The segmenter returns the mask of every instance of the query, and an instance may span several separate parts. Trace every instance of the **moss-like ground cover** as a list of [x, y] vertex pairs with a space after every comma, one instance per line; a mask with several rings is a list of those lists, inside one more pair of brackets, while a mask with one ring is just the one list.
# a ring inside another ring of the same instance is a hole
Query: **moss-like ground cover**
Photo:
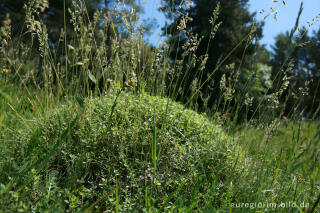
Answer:
[[105, 211], [115, 209], [127, 212], [155, 209], [161, 210], [180, 209], [191, 210], [196, 206], [201, 206], [201, 210], [219, 208], [227, 202], [228, 191], [226, 185], [240, 172], [243, 159], [239, 148], [235, 144], [231, 137], [227, 136], [218, 125], [208, 120], [205, 115], [201, 115], [180, 105], [168, 99], [150, 96], [145, 94], [136, 95], [129, 93], [119, 92], [104, 97], [88, 99], [67, 103], [54, 110], [49, 115], [43, 116], [25, 127], [17, 131], [7, 153], [2, 152], [1, 170], [6, 171], [6, 175], [1, 175], [1, 194], [2, 198], [0, 202], [2, 210], [19, 210], [29, 211], [33, 209], [37, 211], [49, 210], [54, 211], [72, 211], [87, 210]]

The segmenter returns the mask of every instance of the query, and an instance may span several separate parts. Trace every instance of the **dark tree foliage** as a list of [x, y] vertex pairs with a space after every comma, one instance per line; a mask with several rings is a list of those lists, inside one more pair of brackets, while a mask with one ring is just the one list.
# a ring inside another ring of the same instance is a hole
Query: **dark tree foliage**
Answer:
[[315, 31], [311, 37], [305, 32], [302, 36], [298, 36], [291, 42], [290, 33], [280, 34], [276, 37], [275, 45], [271, 48], [273, 49], [271, 60], [272, 68], [273, 91], [279, 91], [284, 82], [284, 76], [288, 77], [289, 84], [288, 86], [280, 98], [280, 102], [284, 110], [284, 114], [288, 116], [292, 115], [297, 109], [300, 111], [304, 110], [304, 116], [313, 115], [313, 117], [319, 116], [320, 106], [320, 42], [319, 44], [320, 36], [320, 28], [317, 33]]
[[[244, 67], [249, 67], [250, 62], [249, 58], [253, 55], [256, 43], [252, 42], [248, 37], [254, 22], [254, 15], [248, 11], [248, 0], [194, 0], [190, 7], [182, 6], [183, 1], [179, 0], [166, 0], [162, 9], [168, 18], [172, 19], [172, 23], [167, 25], [163, 31], [168, 35], [171, 47], [171, 57], [173, 60], [182, 58], [182, 47], [190, 38], [182, 34], [180, 31], [176, 30], [182, 16], [180, 14], [188, 14], [193, 19], [186, 24], [186, 31], [199, 35], [199, 37], [203, 37], [195, 53], [198, 59], [203, 55], [208, 54], [208, 58], [205, 70], [200, 74], [195, 71], [199, 65], [199, 62], [195, 68], [190, 70], [182, 84], [187, 85], [178, 96], [178, 99], [183, 102], [187, 101], [191, 95], [189, 88], [192, 83], [196, 78], [200, 81], [200, 85], [205, 83], [201, 90], [200, 95], [196, 101], [199, 106], [203, 105], [203, 97], [209, 97], [208, 105], [205, 110], [211, 109], [215, 106], [219, 105], [219, 98], [221, 95], [219, 84], [221, 77], [224, 73], [230, 75], [230, 70], [225, 69], [226, 65], [231, 64], [235, 64], [234, 68], [238, 69], [241, 63], [241, 69]], [[209, 42], [211, 30], [211, 25], [209, 21], [218, 3], [220, 3], [221, 7], [220, 13], [216, 23], [222, 22], [213, 40]], [[214, 75], [211, 75], [216, 66], [220, 63], [222, 59], [228, 55], [237, 45], [239, 45], [224, 64], [218, 69]], [[257, 29], [253, 35], [257, 38], [261, 37], [263, 23], [257, 23]], [[208, 81], [209, 76], [213, 76], [213, 79]]]
[[[48, 7], [38, 15], [41, 17], [34, 17], [37, 19], [41, 19], [47, 27], [48, 31], [49, 39], [53, 42], [58, 41], [60, 31], [64, 28], [64, 14], [66, 17], [66, 21], [67, 29], [71, 29], [71, 25], [70, 20], [71, 16], [67, 9], [72, 7], [72, 0], [48, 0]], [[0, 19], [3, 21], [8, 13], [12, 23], [12, 36], [15, 37], [23, 34], [26, 30], [26, 26], [27, 24], [25, 18], [26, 12], [25, 8], [29, 3], [29, 1], [21, 0], [3, 0], [0, 4]], [[101, 0], [85, 0], [85, 2], [89, 18], [92, 18], [95, 10], [102, 7]], [[64, 3], [65, 7], [66, 10], [64, 10]]]
[[[49, 7], [39, 15], [42, 17], [35, 17], [43, 20], [48, 30], [49, 38], [53, 41], [57, 40], [61, 29], [64, 27], [64, 14], [66, 18], [67, 29], [71, 29], [72, 23], [70, 22], [71, 16], [67, 8], [72, 8], [72, 0], [48, 0]], [[27, 5], [29, 1], [23, 0], [2, 0], [0, 3], [0, 20], [5, 20], [8, 13], [12, 22], [12, 29], [13, 37], [19, 35], [26, 30], [25, 15], [25, 5]], [[73, 1], [77, 3], [84, 2], [89, 18], [92, 19], [95, 11], [98, 9], [103, 9], [104, 12], [107, 13], [113, 9], [113, 4], [117, 1], [113, 0], [85, 0], [81, 1]], [[140, 5], [136, 3], [136, 0], [126, 0], [125, 3], [136, 10], [137, 14], [141, 13], [142, 9]], [[64, 10], [64, 5], [66, 10]]]
[[319, 116], [320, 112], [320, 28], [316, 33], [315, 31], [313, 35], [311, 38], [311, 43], [308, 47], [309, 58], [305, 61], [306, 66], [309, 68], [307, 72], [307, 79], [312, 81], [309, 87], [310, 89], [310, 97], [308, 105], [311, 106], [310, 111], [315, 113], [314, 116]]

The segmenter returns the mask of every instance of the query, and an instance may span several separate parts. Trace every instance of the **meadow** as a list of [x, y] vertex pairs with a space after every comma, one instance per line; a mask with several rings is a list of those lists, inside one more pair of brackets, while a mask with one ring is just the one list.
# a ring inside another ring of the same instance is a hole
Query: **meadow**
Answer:
[[[196, 99], [205, 83], [183, 81], [188, 78], [188, 72], [173, 72], [177, 70], [187, 70], [195, 63], [192, 49], [196, 41], [184, 47], [185, 55], [173, 62], [170, 58], [170, 47], [154, 48], [145, 44], [137, 20], [130, 20], [132, 16], [124, 11], [120, 11], [123, 26], [129, 33], [120, 37], [114, 25], [109, 23], [108, 27], [100, 28], [99, 20], [106, 18], [101, 11], [96, 12], [91, 21], [86, 10], [75, 3], [72, 8], [64, 8], [64, 16], [69, 13], [72, 20], [65, 20], [57, 45], [50, 44], [46, 25], [39, 18], [44, 5], [31, 3], [27, 5], [25, 21], [26, 32], [13, 38], [7, 33], [10, 22], [4, 23], [1, 29], [0, 113], [0, 212], [304, 212], [320, 212], [320, 166], [319, 162], [320, 146], [320, 123], [316, 112], [306, 117], [300, 110], [300, 101], [288, 119], [278, 102], [286, 88], [286, 79], [278, 92], [271, 93], [266, 91], [264, 96], [254, 102], [245, 92], [240, 99], [234, 91], [238, 89], [237, 77], [241, 69], [234, 69], [230, 78], [222, 77], [219, 85], [226, 91], [219, 99], [220, 109], [200, 110]], [[219, 28], [218, 18], [220, 9], [218, 5], [213, 13], [212, 24], [213, 33]], [[234, 49], [213, 69], [218, 70], [228, 61]], [[199, 73], [204, 70], [205, 63], [198, 68]], [[255, 86], [248, 81], [243, 87]], [[72, 24], [73, 28], [67, 29], [67, 22]], [[188, 87], [187, 93], [180, 91]], [[255, 110], [248, 110], [254, 104]], [[113, 42], [107, 42], [110, 36]]]

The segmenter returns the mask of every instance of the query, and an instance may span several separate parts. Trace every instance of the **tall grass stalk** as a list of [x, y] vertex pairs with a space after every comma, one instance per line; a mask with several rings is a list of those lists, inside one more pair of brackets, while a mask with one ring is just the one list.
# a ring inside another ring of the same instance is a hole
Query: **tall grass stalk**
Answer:
[[[208, 51], [222, 22], [217, 22], [221, 8], [219, 3], [212, 14], [210, 39], [205, 54], [197, 58], [195, 52], [202, 39], [188, 31], [186, 36], [193, 40], [192, 45], [183, 47], [182, 59], [170, 58], [171, 47], [166, 42], [159, 48], [149, 46], [143, 42], [143, 33], [137, 21], [132, 19], [132, 14], [124, 10], [104, 12], [98, 11], [90, 18], [83, 1], [75, 2], [71, 8], [66, 8], [66, 0], [63, 0], [63, 29], [57, 42], [53, 44], [49, 40], [47, 30], [38, 7], [30, 1], [26, 9], [26, 25], [29, 33], [17, 36], [14, 40], [7, 34], [1, 42], [1, 56], [11, 61], [9, 73], [0, 73], [0, 110], [5, 113], [0, 115], [0, 206], [0, 211], [5, 211], [6, 206], [16, 210], [27, 211], [34, 208], [38, 211], [48, 211], [54, 208], [58, 211], [112, 211], [119, 212], [144, 210], [148, 212], [194, 212], [247, 212], [249, 209], [234, 209], [231, 204], [245, 202], [276, 202], [282, 199], [297, 203], [304, 201], [309, 203], [308, 212], [318, 212], [320, 168], [318, 163], [320, 150], [320, 123], [316, 120], [320, 106], [309, 121], [305, 121], [300, 110], [302, 100], [296, 101], [297, 107], [290, 112], [291, 120], [284, 119], [284, 111], [279, 104], [279, 100], [289, 81], [285, 74], [293, 65], [289, 57], [295, 47], [291, 44], [303, 8], [301, 4], [295, 25], [290, 34], [291, 50], [275, 78], [283, 75], [279, 82], [277, 91], [266, 90], [252, 110], [252, 98], [248, 93], [253, 74], [242, 86], [243, 91], [236, 94], [238, 75], [242, 70], [247, 45], [252, 42], [256, 26], [222, 59], [204, 80], [203, 74], [208, 58]], [[218, 84], [226, 91], [217, 99], [217, 106], [197, 109], [197, 100], [202, 90], [240, 47], [246, 44], [240, 63], [230, 76], [224, 76]], [[206, 112], [211, 122], [199, 117], [196, 121], [188, 108]], [[195, 61], [200, 59], [204, 62], [197, 70], [193, 69]], [[195, 70], [194, 87], [188, 84], [188, 80]], [[122, 24], [123, 32], [111, 21], [111, 17]], [[238, 120], [242, 115], [245, 108], [245, 122], [239, 125]], [[39, 49], [41, 57], [34, 57], [35, 48]], [[184, 101], [184, 106], [177, 105], [173, 100]], [[300, 206], [291, 211], [304, 212]], [[30, 43], [23, 42], [24, 38], [32, 38]], [[67, 20], [67, 11], [72, 16], [71, 20]], [[221, 125], [229, 135], [222, 133]], [[276, 209], [285, 213], [289, 209]], [[188, 22], [188, 15], [184, 15], [183, 19]], [[218, 131], [213, 133], [207, 138], [209, 131]], [[157, 95], [166, 99], [154, 99]], [[253, 114], [249, 118], [249, 107]], [[61, 112], [63, 117], [55, 116]], [[191, 168], [182, 168], [186, 164]], [[200, 161], [192, 162], [200, 157]], [[286, 104], [290, 94], [285, 99]]]

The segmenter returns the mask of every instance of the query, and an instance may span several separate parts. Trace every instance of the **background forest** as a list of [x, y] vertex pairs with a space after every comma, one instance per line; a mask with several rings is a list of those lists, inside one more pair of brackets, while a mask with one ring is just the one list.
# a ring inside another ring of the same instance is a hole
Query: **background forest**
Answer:
[[[247, 0], [164, 0], [159, 8], [168, 20], [162, 30], [163, 42], [157, 47], [145, 41], [154, 28], [154, 21], [140, 19], [145, 7], [140, 1], [130, 0], [38, 0], [34, 1], [14, 0], [0, 0], [0, 172], [0, 211], [69, 212], [87, 211], [100, 212], [179, 212], [246, 212], [251, 211], [318, 212], [320, 197], [320, 169], [319, 165], [320, 143], [320, 31], [307, 32], [311, 25], [317, 25], [320, 18], [320, 12], [307, 27], [300, 27], [299, 22], [303, 9], [302, 3], [291, 31], [277, 35], [275, 42], [270, 51], [260, 43], [263, 33], [264, 22], [256, 20], [256, 13], [249, 13]], [[273, 209], [269, 207], [239, 208], [236, 203], [272, 203], [277, 201], [294, 203], [293, 207]], [[266, 18], [276, 18], [277, 13], [272, 7]]]

